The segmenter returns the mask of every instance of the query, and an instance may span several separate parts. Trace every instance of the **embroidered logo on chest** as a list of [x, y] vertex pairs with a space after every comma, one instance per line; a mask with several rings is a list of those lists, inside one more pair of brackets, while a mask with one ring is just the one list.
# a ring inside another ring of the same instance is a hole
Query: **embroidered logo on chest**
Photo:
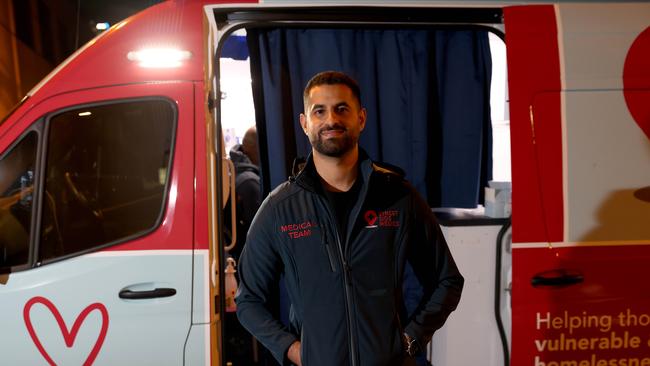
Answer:
[[303, 237], [307, 237], [312, 235], [312, 229], [318, 225], [314, 222], [310, 220], [299, 223], [295, 223], [283, 225], [280, 226], [280, 231], [287, 234], [291, 239], [297, 239]]
[[400, 226], [399, 217], [399, 210], [388, 210], [382, 211], [368, 210], [364, 213], [363, 217], [367, 225], [366, 224], [365, 228], [390, 227], [395, 228]]

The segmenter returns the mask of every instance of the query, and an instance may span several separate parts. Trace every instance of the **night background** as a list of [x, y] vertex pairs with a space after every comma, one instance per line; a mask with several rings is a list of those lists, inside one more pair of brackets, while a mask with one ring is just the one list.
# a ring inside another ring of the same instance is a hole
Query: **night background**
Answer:
[[35, 85], [53, 69], [75, 51], [101, 32], [97, 27], [97, 23], [107, 22], [112, 26], [124, 19], [146, 8], [161, 2], [163, 0], [0, 0], [0, 119], [5, 117], [11, 110], [28, 92]]

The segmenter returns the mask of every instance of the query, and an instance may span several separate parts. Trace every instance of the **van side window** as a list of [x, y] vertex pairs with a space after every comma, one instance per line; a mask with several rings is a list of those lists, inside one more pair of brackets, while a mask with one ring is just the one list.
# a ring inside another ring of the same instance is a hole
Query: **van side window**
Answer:
[[74, 109], [53, 116], [48, 123], [48, 142], [46, 158], [44, 198], [39, 259], [44, 261], [58, 257], [86, 251], [143, 235], [154, 229], [162, 219], [170, 167], [175, 116], [175, 110], [170, 102], [163, 100], [140, 100]]
[[28, 260], [31, 224], [32, 218], [32, 194], [34, 182], [34, 173], [38, 138], [37, 133], [32, 131], [27, 134], [23, 139], [6, 154], [0, 158], [0, 267], [11, 267], [26, 264]]

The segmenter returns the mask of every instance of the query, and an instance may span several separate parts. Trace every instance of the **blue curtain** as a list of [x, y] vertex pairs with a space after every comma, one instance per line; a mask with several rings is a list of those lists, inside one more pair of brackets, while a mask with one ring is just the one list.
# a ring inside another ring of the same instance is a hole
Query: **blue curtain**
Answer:
[[480, 30], [461, 31], [457, 30], [323, 29], [247, 29], [247, 37], [254, 88], [254, 99], [261, 152], [270, 158], [262, 162], [262, 182], [265, 193], [285, 181], [290, 174], [294, 158], [307, 156], [310, 150], [309, 141], [301, 131], [298, 116], [303, 110], [302, 94], [304, 86], [313, 75], [323, 70], [338, 70], [349, 74], [359, 82], [362, 93], [362, 104], [368, 109], [368, 121], [359, 143], [373, 159], [399, 166], [406, 172], [407, 178], [427, 199], [432, 207], [473, 207], [482, 202], [483, 188], [491, 177], [491, 129], [489, 100], [491, 61], [487, 32]]
[[220, 58], [230, 58], [236, 60], [245, 60], [249, 57], [247, 43], [245, 36], [233, 35], [229, 35], [225, 40], [221, 51]]

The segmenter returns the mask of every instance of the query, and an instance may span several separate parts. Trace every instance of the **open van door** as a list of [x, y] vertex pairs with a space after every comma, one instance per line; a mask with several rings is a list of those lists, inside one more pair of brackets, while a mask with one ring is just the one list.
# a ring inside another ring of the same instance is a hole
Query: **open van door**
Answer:
[[638, 365], [650, 363], [650, 285], [645, 279], [650, 255], [650, 142], [649, 107], [650, 91], [650, 4], [583, 3], [508, 7], [504, 11], [510, 92], [513, 196], [512, 223], [513, 256], [512, 319], [512, 365]]
[[[369, 121], [364, 132], [368, 139], [365, 146], [374, 158], [411, 169], [411, 174], [420, 174], [421, 188], [427, 186], [425, 172], [431, 172], [431, 183], [439, 177], [434, 167], [455, 166], [476, 167], [471, 178], [449, 178], [450, 186], [458, 187], [460, 182], [474, 182], [478, 185], [469, 195], [457, 194], [455, 198], [479, 196], [478, 181], [488, 175], [478, 172], [484, 164], [478, 161], [484, 157], [482, 149], [486, 148], [490, 113], [484, 107], [490, 103], [486, 97], [491, 59], [488, 44], [488, 31], [501, 36], [501, 8], [459, 8], [424, 6], [402, 6], [398, 3], [362, 6], [334, 6], [330, 4], [291, 6], [284, 4], [265, 4], [259, 7], [213, 6], [214, 54], [217, 61], [228, 48], [241, 42], [250, 56], [250, 80], [242, 79], [242, 85], [252, 85], [252, 107], [259, 135], [262, 188], [267, 192], [288, 178], [298, 157], [306, 157], [312, 148], [296, 120], [303, 108], [302, 91], [309, 78], [318, 71], [332, 69], [357, 71], [357, 78], [373, 84], [364, 88], [364, 95], [368, 95]], [[227, 89], [228, 71], [220, 66], [218, 87], [226, 92], [214, 100], [223, 123], [227, 123], [224, 112], [234, 93]], [[455, 130], [445, 135], [451, 139], [455, 131], [464, 136], [444, 143], [449, 149], [449, 154], [435, 153], [426, 146], [442, 147], [442, 109], [449, 127]], [[473, 333], [471, 339], [486, 344], [481, 350], [492, 351], [491, 343], [481, 336], [486, 333], [499, 337], [495, 329]], [[485, 316], [472, 313], [472, 318], [487, 319], [480, 325], [491, 324], [492, 303], [483, 295], [481, 305], [486, 303]], [[472, 150], [475, 154], [462, 163], [446, 162], [438, 164], [434, 162], [449, 156], [460, 157], [462, 152]], [[489, 274], [493, 274], [492, 263], [474, 251], [468, 253], [468, 259], [482, 258], [481, 270], [489, 267]], [[438, 90], [444, 90], [450, 108], [438, 108]], [[281, 314], [289, 316], [287, 296], [280, 296]], [[467, 349], [467, 330], [463, 329], [461, 337], [453, 339]], [[490, 243], [481, 248], [493, 253], [491, 238]], [[483, 283], [483, 276], [477, 275], [476, 286]], [[221, 337], [223, 348], [227, 348], [226, 337]], [[463, 144], [468, 136], [477, 140]], [[365, 50], [366, 54], [356, 53], [351, 50]], [[471, 78], [464, 84], [460, 76]], [[395, 84], [379, 86], [380, 81]], [[453, 104], [454, 96], [463, 99]], [[223, 126], [216, 120], [217, 131]], [[455, 68], [446, 72], [447, 66]], [[470, 122], [466, 127], [461, 121]]]

